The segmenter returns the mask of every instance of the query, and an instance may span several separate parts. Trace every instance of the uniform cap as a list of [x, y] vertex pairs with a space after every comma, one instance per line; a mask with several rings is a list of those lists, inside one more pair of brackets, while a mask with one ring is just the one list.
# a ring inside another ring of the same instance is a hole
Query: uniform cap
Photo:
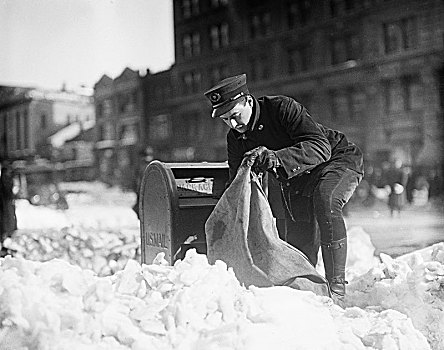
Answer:
[[237, 103], [239, 99], [249, 94], [248, 88], [246, 84], [246, 74], [239, 75], [227, 78], [221, 81], [213, 87], [203, 94], [210, 100], [213, 109], [212, 118], [217, 117], [227, 112], [233, 108]]

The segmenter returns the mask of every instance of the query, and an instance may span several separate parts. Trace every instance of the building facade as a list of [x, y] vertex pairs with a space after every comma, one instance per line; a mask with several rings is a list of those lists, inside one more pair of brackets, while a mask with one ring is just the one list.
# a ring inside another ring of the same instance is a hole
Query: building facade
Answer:
[[94, 123], [95, 118], [93, 101], [91, 96], [65, 91], [53, 91], [36, 88], [27, 88], [4, 86], [0, 86], [0, 143], [2, 158], [13, 160], [31, 160], [37, 158], [45, 158], [49, 160], [52, 156], [48, 141], [50, 137], [65, 127], [74, 123]]
[[153, 152], [154, 158], [166, 161], [226, 161], [224, 123], [211, 119], [210, 105], [202, 94], [221, 78], [246, 72], [250, 92], [256, 96], [282, 94], [291, 96], [305, 105], [316, 121], [342, 131], [363, 150], [367, 164], [378, 165], [395, 157], [414, 167], [422, 166], [442, 170], [443, 134], [443, 110], [444, 4], [438, 0], [330, 0], [326, 1], [286, 0], [267, 1], [263, 0], [174, 0], [175, 64], [167, 71], [142, 77], [145, 102], [143, 146]]
[[118, 185], [126, 189], [136, 190], [136, 183], [138, 170], [140, 145], [140, 127], [142, 111], [142, 97], [141, 82], [139, 73], [127, 68], [117, 78], [113, 79], [105, 75], [94, 85], [94, 96], [96, 115], [96, 135], [95, 152], [97, 164], [99, 171], [99, 179], [111, 185]]

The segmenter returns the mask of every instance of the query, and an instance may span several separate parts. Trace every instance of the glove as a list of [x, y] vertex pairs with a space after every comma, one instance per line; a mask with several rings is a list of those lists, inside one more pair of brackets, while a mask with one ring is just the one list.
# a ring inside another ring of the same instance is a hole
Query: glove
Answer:
[[264, 172], [268, 170], [274, 169], [279, 166], [279, 161], [274, 151], [272, 151], [263, 146], [260, 146], [250, 151], [245, 153], [244, 158], [246, 158], [246, 162], [248, 166], [252, 166], [253, 170], [257, 172]]

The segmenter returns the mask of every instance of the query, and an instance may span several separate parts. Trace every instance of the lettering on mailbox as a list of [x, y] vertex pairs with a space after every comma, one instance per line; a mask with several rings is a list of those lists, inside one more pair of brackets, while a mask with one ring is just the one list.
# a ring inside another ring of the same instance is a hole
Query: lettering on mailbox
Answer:
[[179, 197], [194, 197], [207, 196], [212, 194], [213, 187], [213, 183], [214, 179], [212, 178], [195, 178], [193, 179], [176, 179], [176, 183]]
[[148, 245], [154, 246], [157, 247], [167, 248], [167, 238], [165, 234], [158, 232], [148, 232], [147, 237], [148, 235]]

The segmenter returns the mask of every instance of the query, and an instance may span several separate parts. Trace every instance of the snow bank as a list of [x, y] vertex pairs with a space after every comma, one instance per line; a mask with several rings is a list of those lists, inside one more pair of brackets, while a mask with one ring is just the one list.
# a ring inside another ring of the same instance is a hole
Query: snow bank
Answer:
[[433, 349], [444, 349], [444, 243], [439, 243], [417, 252], [410, 253], [393, 260], [389, 255], [381, 254], [382, 263], [372, 269], [365, 274], [357, 278], [350, 283], [345, 301], [345, 306], [353, 306], [361, 308], [370, 308], [377, 311], [394, 309], [401, 312], [411, 318], [413, 325], [425, 335]]
[[107, 231], [90, 229], [81, 229], [74, 227], [64, 227], [59, 230], [55, 229], [37, 230], [20, 230], [15, 232], [11, 238], [5, 239], [3, 246], [12, 251], [14, 256], [35, 261], [48, 261], [56, 258], [61, 259], [85, 269], [91, 269], [100, 276], [107, 276], [123, 269], [127, 262], [131, 259], [140, 260], [140, 237], [132, 230]]
[[427, 349], [444, 350], [443, 336], [444, 300], [443, 243], [394, 259], [382, 254], [382, 261], [374, 255], [375, 249], [368, 234], [358, 227], [348, 227], [349, 252], [347, 262], [348, 294], [341, 309], [329, 299], [283, 287], [244, 289], [222, 262], [209, 266], [206, 257], [192, 253], [173, 267], [162, 264], [162, 259], [151, 265], [140, 266], [134, 259], [138, 260], [139, 222], [131, 209], [135, 195], [96, 183], [66, 183], [63, 190], [71, 192], [68, 196], [69, 209], [65, 211], [31, 206], [25, 202], [17, 202], [18, 229], [8, 243], [11, 248], [17, 250], [16, 257], [0, 260], [0, 342], [2, 350], [28, 347], [34, 349], [182, 349], [349, 349]]
[[206, 256], [190, 250], [184, 260], [168, 267], [160, 255], [154, 265], [140, 265], [136, 261], [130, 260], [124, 270], [109, 277], [97, 277], [90, 271], [81, 269], [61, 260], [54, 260], [42, 263], [7, 257], [0, 262], [0, 319], [2, 323], [0, 342], [5, 350], [26, 347], [41, 349], [206, 349], [301, 349], [410, 349], [414, 350], [430, 348], [425, 337], [413, 327], [411, 320], [402, 313], [392, 310], [381, 311], [360, 309], [355, 307], [344, 309], [332, 303], [331, 299], [285, 287], [253, 288], [247, 289], [240, 285], [231, 269], [221, 262], [209, 266]]

